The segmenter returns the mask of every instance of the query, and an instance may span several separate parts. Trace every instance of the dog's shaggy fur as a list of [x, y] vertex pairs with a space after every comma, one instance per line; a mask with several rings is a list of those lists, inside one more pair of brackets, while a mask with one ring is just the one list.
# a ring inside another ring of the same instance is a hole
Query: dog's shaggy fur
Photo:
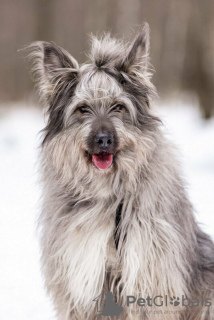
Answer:
[[[76, 60], [63, 49], [52, 43], [42, 42], [33, 43], [30, 47], [34, 73], [42, 99], [47, 106], [48, 120], [42, 145], [41, 165], [43, 184], [43, 207], [40, 223], [43, 269], [47, 288], [52, 298], [60, 320], [92, 320], [96, 318], [96, 305], [92, 300], [107, 291], [112, 291], [116, 302], [125, 308], [117, 319], [155, 319], [155, 315], [131, 313], [129, 309], [137, 309], [136, 304], [128, 308], [126, 304], [126, 295], [133, 295], [138, 298], [157, 295], [180, 296], [184, 295], [190, 298], [209, 298], [212, 303], [210, 307], [190, 307], [178, 314], [172, 304], [165, 309], [170, 311], [158, 319], [214, 319], [214, 246], [210, 238], [200, 230], [195, 220], [192, 207], [187, 197], [184, 183], [174, 149], [164, 136], [161, 129], [161, 121], [153, 113], [151, 104], [156, 91], [151, 83], [148, 57], [149, 47], [149, 30], [146, 24], [131, 43], [116, 40], [108, 34], [99, 39], [92, 37], [91, 63], [79, 66]], [[100, 151], [95, 138], [100, 131], [108, 132], [112, 139], [107, 152], [113, 154], [113, 164], [105, 170], [100, 170], [94, 165], [93, 156]]]

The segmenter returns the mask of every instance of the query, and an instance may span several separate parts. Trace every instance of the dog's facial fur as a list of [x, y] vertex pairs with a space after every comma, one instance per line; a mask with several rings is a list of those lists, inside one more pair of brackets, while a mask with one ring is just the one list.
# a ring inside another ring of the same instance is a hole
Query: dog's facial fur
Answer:
[[[128, 43], [113, 39], [107, 34], [102, 39], [92, 38], [91, 62], [80, 66], [68, 52], [52, 43], [38, 42], [30, 46], [35, 78], [43, 102], [47, 107], [48, 123], [44, 130], [44, 137], [42, 145], [41, 168], [43, 184], [43, 208], [40, 220], [43, 268], [47, 289], [51, 294], [60, 320], [90, 320], [96, 318], [96, 307], [92, 300], [101, 294], [101, 306], [105, 291], [112, 291], [117, 302], [124, 307], [124, 312], [117, 319], [153, 319], [153, 314], [144, 317], [139, 313], [130, 313], [126, 306], [126, 295], [141, 297], [161, 295], [200, 297], [202, 293], [214, 302], [214, 244], [199, 228], [195, 220], [192, 207], [185, 192], [185, 186], [174, 150], [161, 131], [160, 120], [152, 113], [152, 101], [156, 91], [150, 81], [148, 56], [149, 48], [148, 26], [146, 24], [132, 42]], [[173, 311], [163, 316], [165, 320], [213, 320], [214, 308], [198, 308], [198, 316], [193, 313], [184, 317], [174, 313], [174, 307], [170, 305], [167, 310]]]

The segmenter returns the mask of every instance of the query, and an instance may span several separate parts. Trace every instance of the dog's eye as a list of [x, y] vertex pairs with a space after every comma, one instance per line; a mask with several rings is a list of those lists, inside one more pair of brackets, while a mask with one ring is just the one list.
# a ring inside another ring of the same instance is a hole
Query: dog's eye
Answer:
[[80, 106], [82, 107], [78, 107], [77, 110], [82, 114], [90, 113], [89, 112], [89, 110], [87, 106]]
[[111, 111], [120, 112], [124, 109], [124, 106], [119, 104], [115, 106], [111, 109], [113, 110]]
[[121, 85], [125, 85], [127, 82], [125, 78], [121, 76], [119, 80], [119, 81]]

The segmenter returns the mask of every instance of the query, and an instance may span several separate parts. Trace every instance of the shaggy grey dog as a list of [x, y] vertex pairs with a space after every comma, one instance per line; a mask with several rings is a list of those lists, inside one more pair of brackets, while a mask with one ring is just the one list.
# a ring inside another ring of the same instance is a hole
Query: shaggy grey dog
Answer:
[[[91, 63], [81, 65], [67, 52], [53, 43], [43, 42], [34, 43], [30, 46], [34, 73], [43, 102], [47, 106], [48, 121], [43, 133], [44, 137], [41, 150], [41, 166], [43, 185], [43, 208], [40, 220], [43, 271], [45, 276], [47, 289], [53, 300], [59, 320], [94, 320], [97, 315], [96, 305], [92, 300], [101, 294], [101, 307], [104, 306], [105, 292], [112, 292], [116, 303], [124, 309], [118, 317], [108, 317], [112, 319], [214, 319], [214, 246], [210, 238], [200, 230], [195, 220], [192, 207], [187, 197], [175, 150], [164, 136], [161, 127], [161, 122], [152, 110], [152, 101], [155, 95], [155, 88], [151, 83], [148, 57], [149, 49], [149, 27], [145, 25], [130, 44], [116, 40], [108, 34], [99, 39], [93, 37], [90, 57]], [[147, 304], [143, 307], [136, 303], [127, 306], [127, 297], [131, 295], [140, 298], [160, 296], [176, 297], [188, 297], [184, 304], [177, 307], [173, 302], [161, 307]], [[161, 308], [162, 315], [156, 315]]]

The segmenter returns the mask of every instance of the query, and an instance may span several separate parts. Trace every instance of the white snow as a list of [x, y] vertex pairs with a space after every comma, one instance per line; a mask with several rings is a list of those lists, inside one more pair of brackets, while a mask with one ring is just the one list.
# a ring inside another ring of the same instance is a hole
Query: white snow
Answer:
[[54, 319], [50, 303], [44, 291], [40, 272], [38, 243], [35, 233], [39, 194], [39, 190], [36, 183], [37, 178], [36, 173], [38, 132], [43, 126], [41, 114], [38, 110], [34, 109], [17, 108], [4, 112], [0, 112], [0, 298], [0, 320], [49, 320]]
[[[0, 298], [0, 320], [55, 320], [52, 307], [43, 287], [43, 282], [40, 271], [38, 239], [35, 234], [39, 197], [39, 188], [36, 183], [37, 179], [37, 173], [36, 168], [39, 142], [38, 133], [44, 125], [41, 113], [37, 108], [19, 107], [0, 109]], [[189, 195], [196, 209], [198, 222], [203, 223], [202, 228], [214, 238], [214, 127], [214, 118], [205, 123], [200, 117], [198, 109], [190, 106], [177, 103], [168, 103], [167, 107], [163, 107], [159, 110], [166, 124], [172, 140], [176, 142], [183, 154], [182, 160], [186, 177], [189, 184]]]

